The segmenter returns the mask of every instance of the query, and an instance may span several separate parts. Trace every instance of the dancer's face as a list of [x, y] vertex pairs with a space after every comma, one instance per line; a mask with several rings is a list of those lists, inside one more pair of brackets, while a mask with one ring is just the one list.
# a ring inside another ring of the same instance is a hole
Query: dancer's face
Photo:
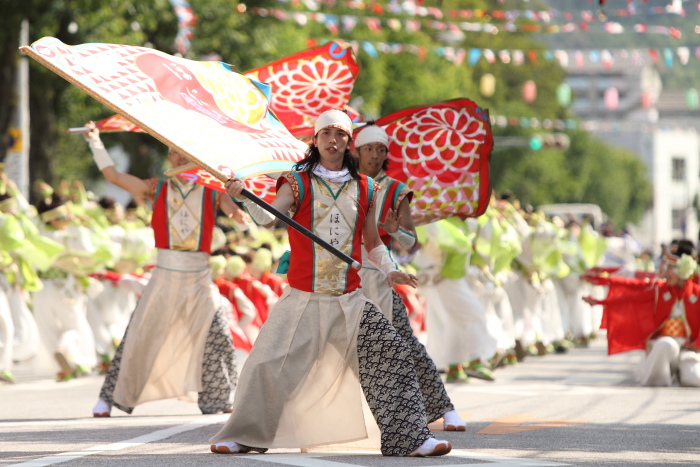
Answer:
[[176, 168], [187, 164], [190, 161], [186, 157], [182, 155], [175, 150], [171, 148], [168, 153], [168, 158], [173, 167]]
[[374, 143], [368, 143], [361, 146], [355, 150], [355, 155], [358, 160], [359, 173], [375, 178], [380, 172], [388, 154], [387, 147], [381, 143], [378, 142]]
[[340, 170], [345, 153], [350, 141], [350, 136], [343, 130], [336, 128], [327, 127], [320, 130], [314, 138], [313, 143], [318, 147], [322, 165], [331, 170]]

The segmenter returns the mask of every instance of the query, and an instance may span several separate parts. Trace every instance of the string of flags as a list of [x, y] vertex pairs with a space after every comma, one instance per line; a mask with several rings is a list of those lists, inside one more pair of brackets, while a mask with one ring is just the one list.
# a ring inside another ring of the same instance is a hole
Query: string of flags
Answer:
[[490, 120], [493, 127], [504, 128], [510, 127], [528, 129], [554, 131], [561, 131], [580, 130], [598, 132], [621, 132], [640, 131], [644, 132], [657, 130], [670, 131], [674, 130], [689, 131], [696, 133], [700, 133], [700, 128], [694, 126], [675, 124], [664, 124], [618, 121], [588, 120], [564, 119], [556, 119], [528, 117], [522, 117], [499, 115], [491, 115]]
[[[405, 30], [413, 33], [425, 29], [436, 31], [451, 31], [456, 33], [471, 32], [482, 32], [496, 35], [501, 32], [514, 33], [563, 33], [596, 32], [611, 34], [620, 34], [625, 32], [625, 27], [618, 22], [608, 21], [594, 26], [584, 21], [579, 23], [571, 22], [559, 25], [525, 24], [516, 24], [511, 21], [501, 24], [481, 22], [425, 20], [390, 18], [370, 16], [340, 15], [309, 11], [290, 11], [279, 8], [254, 8], [239, 9], [239, 13], [274, 18], [280, 21], [294, 21], [300, 26], [304, 26], [311, 22], [322, 24], [333, 34], [352, 32], [358, 24], [363, 24], [372, 32], [377, 33], [386, 28], [394, 31]], [[636, 32], [642, 34], [658, 34], [678, 39], [682, 38], [682, 32], [679, 28], [660, 25], [635, 24], [632, 29]]]
[[428, 47], [405, 43], [370, 41], [347, 41], [352, 45], [356, 55], [361, 49], [372, 58], [377, 58], [380, 53], [390, 54], [411, 53], [423, 59], [429, 54], [437, 55], [456, 65], [461, 65], [465, 63], [469, 66], [475, 66], [482, 58], [492, 65], [499, 63], [519, 66], [527, 63], [535, 66], [556, 60], [563, 68], [573, 69], [591, 65], [599, 65], [609, 69], [616, 65], [640, 67], [649, 64], [664, 65], [669, 68], [677, 64], [686, 66], [693, 57], [700, 60], [700, 46], [681, 46], [674, 48], [600, 49], [538, 50], [503, 49], [499, 50], [476, 48], [465, 48], [445, 46]]
[[[689, 11], [700, 11], [700, 2], [693, 2], [677, 0], [670, 0], [666, 6], [646, 7], [638, 8], [634, 1], [628, 1], [625, 8], [602, 10], [586, 10], [574, 11], [551, 8], [538, 10], [534, 9], [493, 10], [477, 9], [443, 9], [432, 6], [423, 6], [420, 1], [408, 0], [400, 2], [394, 1], [385, 5], [375, 2], [368, 2], [359, 0], [278, 0], [279, 3], [298, 8], [302, 6], [312, 11], [317, 11], [324, 7], [331, 8], [341, 5], [352, 10], [367, 12], [378, 15], [390, 14], [442, 20], [446, 18], [455, 19], [490, 18], [509, 21], [524, 19], [531, 21], [548, 23], [561, 18], [566, 21], [581, 20], [586, 22], [605, 21], [609, 16], [628, 17], [643, 15], [647, 16], [670, 15], [686, 16]], [[605, 2], [601, 2], [600, 7], [605, 6]]]
[[194, 28], [196, 24], [197, 18], [192, 9], [190, 4], [185, 0], [169, 0], [178, 20], [178, 30], [175, 41], [175, 47], [180, 55], [185, 56], [189, 49], [191, 44], [190, 42], [194, 35]]

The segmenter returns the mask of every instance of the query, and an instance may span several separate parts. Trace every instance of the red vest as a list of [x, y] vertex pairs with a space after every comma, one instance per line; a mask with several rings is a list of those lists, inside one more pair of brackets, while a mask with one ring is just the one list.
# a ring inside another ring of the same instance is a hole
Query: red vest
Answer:
[[[376, 209], [380, 210], [378, 220], [380, 222], [384, 222], [387, 214], [389, 210], [397, 210], [399, 205], [403, 198], [401, 195], [402, 190], [406, 187], [406, 184], [386, 176], [375, 181], [381, 185], [383, 192], [383, 196], [381, 200], [377, 200], [378, 205], [377, 205]], [[383, 243], [388, 247], [390, 247], [392, 239], [391, 235], [382, 229], [378, 227], [378, 232]], [[409, 192], [407, 196], [411, 199], [413, 192]]]
[[[287, 279], [291, 287], [308, 292], [315, 292], [315, 254], [313, 241], [294, 229], [289, 227], [290, 258]], [[290, 183], [295, 199], [295, 211], [292, 219], [313, 232], [314, 198], [313, 189], [309, 173], [304, 171], [288, 173], [277, 181], [277, 189], [284, 183]], [[367, 214], [372, 205], [372, 200], [375, 190], [375, 185], [372, 179], [360, 174], [360, 180], [352, 179], [348, 182], [348, 190], [352, 190], [352, 183], [359, 186], [359, 194], [356, 200], [357, 214], [351, 249], [349, 256], [361, 264], [362, 260], [362, 229]], [[345, 287], [342, 293], [348, 293], [360, 287], [360, 278], [357, 271], [337, 258], [340, 267], [344, 267], [346, 278]]]
[[281, 296], [287, 283], [283, 278], [272, 273], [267, 271], [262, 274], [259, 280], [264, 284], [269, 286], [278, 297]]
[[[154, 232], [155, 244], [156, 248], [165, 249], [170, 249], [170, 233], [167, 201], [169, 184], [165, 180], [151, 179], [154, 185], [153, 196], [153, 211], [151, 224]], [[203, 251], [211, 254], [211, 245], [214, 227], [216, 222], [217, 202], [217, 192], [209, 188], [199, 187], [205, 191], [202, 197], [200, 234], [197, 247], [195, 251]]]

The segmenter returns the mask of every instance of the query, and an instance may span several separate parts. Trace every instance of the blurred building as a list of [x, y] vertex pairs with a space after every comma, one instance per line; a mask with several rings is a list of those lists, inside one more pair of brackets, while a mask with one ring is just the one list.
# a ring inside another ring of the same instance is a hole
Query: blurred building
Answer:
[[584, 62], [568, 68], [567, 84], [571, 87], [573, 99], [571, 108], [591, 133], [612, 145], [630, 150], [645, 162], [653, 191], [653, 201], [639, 226], [629, 226], [633, 236], [645, 247], [659, 251], [660, 244], [669, 242], [675, 238], [687, 238], [698, 242], [698, 195], [700, 191], [700, 110], [689, 108], [686, 91], [663, 91], [659, 73], [652, 64], [633, 66], [629, 63], [609, 64]]

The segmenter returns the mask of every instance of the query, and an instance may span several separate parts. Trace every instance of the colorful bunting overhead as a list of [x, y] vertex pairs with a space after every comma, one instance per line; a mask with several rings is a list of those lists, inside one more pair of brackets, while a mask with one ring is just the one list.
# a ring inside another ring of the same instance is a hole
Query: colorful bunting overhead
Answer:
[[175, 42], [175, 48], [184, 57], [190, 48], [190, 41], [194, 36], [194, 28], [196, 24], [197, 18], [190, 5], [186, 0], [169, 0], [178, 20], [178, 30]]
[[[274, 18], [280, 21], [293, 21], [301, 26], [305, 26], [311, 21], [324, 25], [334, 35], [340, 32], [349, 33], [359, 24], [363, 24], [371, 31], [377, 33], [386, 28], [396, 31], [404, 29], [414, 32], [423, 29], [435, 31], [443, 31], [482, 32], [491, 34], [508, 33], [552, 33], [556, 34], [567, 33], [594, 32], [610, 34], [620, 34], [625, 32], [625, 26], [618, 22], [612, 21], [607, 21], [596, 24], [582, 20], [578, 22], [571, 21], [561, 24], [545, 24], [533, 23], [517, 24], [513, 22], [499, 23], [478, 22], [400, 19], [369, 16], [340, 15], [309, 11], [290, 11], [278, 8], [264, 8], [254, 7], [245, 10], [242, 14], [246, 14]], [[677, 39], [682, 38], [682, 32], [677, 28], [658, 25], [649, 25], [640, 23], [632, 26], [633, 30], [638, 33], [660, 34]]]
[[637, 67], [652, 63], [656, 65], [671, 67], [679, 64], [684, 66], [688, 64], [691, 58], [700, 60], [700, 46], [681, 46], [673, 48], [621, 49], [524, 50], [502, 50], [450, 47], [426, 47], [413, 44], [361, 41], [349, 41], [355, 52], [363, 51], [375, 59], [379, 53], [395, 54], [412, 53], [422, 59], [428, 55], [437, 55], [457, 65], [467, 64], [473, 66], [484, 58], [489, 64], [503, 63], [518, 66], [528, 63], [534, 66], [548, 63], [556, 60], [563, 68], [573, 68], [600, 64], [607, 68], [617, 65]]
[[[511, 21], [518, 19], [548, 23], [555, 19], [563, 18], [568, 21], [579, 19], [590, 22], [611, 16], [629, 17], [641, 15], [645, 16], [664, 15], [685, 15], [687, 10], [696, 11], [700, 10], [700, 2], [694, 1], [669, 0], [668, 4], [664, 6], [638, 8], [633, 1], [628, 1], [626, 8], [598, 10], [563, 10], [551, 8], [545, 10], [525, 9], [493, 10], [475, 9], [443, 9], [432, 6], [425, 6], [413, 0], [406, 0], [401, 2], [393, 1], [385, 5], [381, 5], [374, 2], [351, 0], [282, 0], [278, 0], [279, 3], [290, 5], [296, 9], [302, 5], [312, 11], [317, 11], [324, 7], [331, 8], [341, 5], [349, 9], [381, 15], [388, 14], [424, 18], [429, 17], [437, 19], [449, 18], [454, 19], [491, 18], [502, 20]], [[605, 6], [600, 0], [598, 5]]]
[[[510, 127], [514, 128], [552, 130], [561, 131], [574, 130], [616, 132], [664, 130], [672, 130], [691, 131], [695, 133], [700, 132], [700, 127], [689, 124], [672, 123], [661, 124], [657, 124], [638, 122], [602, 120], [586, 120], [526, 117], [509, 116], [501, 115], [490, 115], [491, 127], [506, 128]], [[686, 104], [690, 110], [698, 110], [691, 107], [693, 101]]]

